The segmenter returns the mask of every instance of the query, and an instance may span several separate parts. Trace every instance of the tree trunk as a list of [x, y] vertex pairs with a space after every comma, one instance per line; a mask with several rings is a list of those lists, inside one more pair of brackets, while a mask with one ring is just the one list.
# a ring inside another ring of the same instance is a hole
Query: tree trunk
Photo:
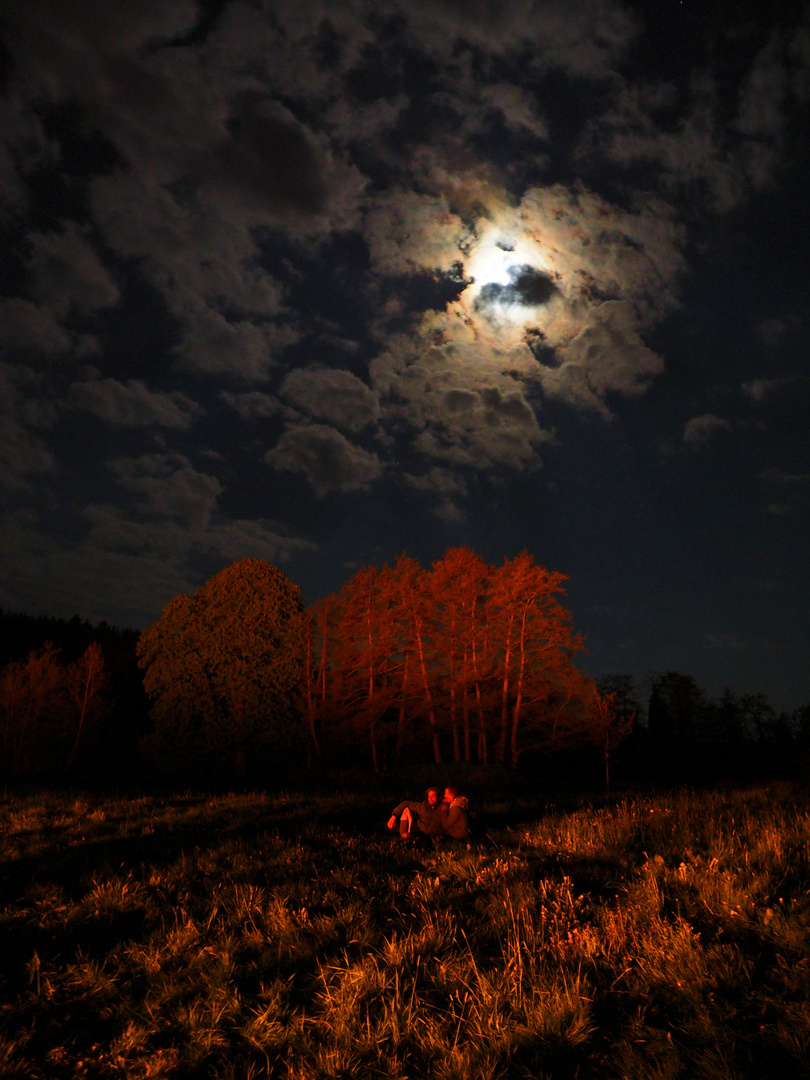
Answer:
[[395, 767], [399, 768], [401, 763], [402, 753], [404, 745], [406, 714], [406, 701], [408, 678], [409, 653], [406, 648], [404, 656], [402, 685], [400, 693], [400, 701], [397, 728], [397, 735], [395, 753]]
[[504, 655], [504, 666], [502, 686], [501, 716], [499, 737], [496, 747], [496, 761], [504, 764], [506, 755], [506, 746], [509, 728], [508, 713], [508, 701], [510, 670], [512, 646], [512, 631], [514, 620], [514, 610], [509, 616]]
[[[477, 747], [478, 760], [483, 764], [488, 764], [488, 751], [486, 727], [486, 721], [483, 709], [478, 661], [478, 654], [476, 646], [475, 615], [476, 602], [474, 599], [471, 609], [471, 636], [472, 662], [476, 701], [479, 725]], [[485, 635], [483, 644], [484, 656], [486, 656], [488, 626], [485, 626]]]
[[468, 656], [466, 646], [464, 652], [463, 675], [463, 699], [462, 703], [463, 723], [464, 759], [466, 762], [470, 762], [470, 706], [469, 702], [468, 669]]
[[526, 620], [530, 604], [525, 604], [521, 623], [520, 642], [520, 660], [515, 702], [513, 712], [510, 746], [512, 767], [517, 767], [518, 757], [518, 742], [517, 738], [521, 707], [525, 669], [525, 648]]
[[310, 740], [308, 747], [307, 762], [309, 768], [311, 764], [311, 751], [313, 747], [317, 758], [320, 754], [320, 748], [315, 727], [315, 711], [312, 672], [312, 637], [310, 624], [307, 630], [306, 655], [305, 667], [306, 677], [306, 687], [307, 709]]
[[368, 727], [374, 773], [379, 774], [379, 767], [376, 738], [374, 711], [374, 666], [372, 620], [371, 606], [369, 605], [366, 612], [367, 622], [368, 662], [368, 696], [367, 700], [368, 714]]
[[380, 770], [379, 765], [376, 738], [375, 722], [373, 713], [369, 712], [368, 725], [371, 753], [374, 773], [378, 774]]
[[415, 627], [415, 633], [426, 704], [428, 711], [429, 724], [431, 732], [435, 763], [442, 764], [442, 757], [432, 695], [430, 690], [425, 661], [421, 627]]

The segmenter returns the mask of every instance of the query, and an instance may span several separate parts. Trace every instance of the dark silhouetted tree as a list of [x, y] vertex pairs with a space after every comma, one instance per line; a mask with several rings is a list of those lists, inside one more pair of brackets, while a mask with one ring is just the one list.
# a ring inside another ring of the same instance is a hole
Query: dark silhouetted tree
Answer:
[[623, 713], [619, 706], [617, 692], [602, 693], [596, 692], [589, 703], [588, 712], [588, 725], [589, 737], [599, 752], [604, 765], [605, 785], [606, 795], [610, 789], [610, 765], [614, 752], [625, 738], [632, 732], [635, 719], [635, 713]]
[[798, 745], [804, 749], [810, 749], [810, 704], [806, 704], [794, 710], [791, 717], [791, 725], [795, 733]]
[[675, 741], [684, 746], [692, 744], [697, 734], [705, 701], [705, 694], [692, 677], [678, 672], [669, 671], [653, 678], [648, 713], [648, 722], [651, 737], [662, 743]]
[[633, 676], [628, 674], [611, 673], [601, 676], [597, 681], [597, 689], [601, 695], [611, 694], [615, 695], [615, 707], [619, 716], [626, 718], [631, 716], [634, 718], [632, 731], [642, 718], [642, 709], [639, 694], [639, 689]]
[[741, 695], [738, 700], [738, 705], [742, 727], [749, 737], [761, 743], [766, 743], [774, 740], [777, 718], [777, 712], [767, 697], [761, 693], [751, 693]]

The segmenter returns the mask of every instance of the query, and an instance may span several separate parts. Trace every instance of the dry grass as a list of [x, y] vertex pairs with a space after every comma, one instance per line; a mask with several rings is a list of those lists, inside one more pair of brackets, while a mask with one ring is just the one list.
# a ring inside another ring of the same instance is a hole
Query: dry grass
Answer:
[[124, 800], [5, 798], [0, 839], [4, 872], [0, 918], [0, 1075], [27, 1077], [285, 1077], [306, 1080], [347, 1077], [523, 1078], [795, 1078], [810, 1076], [810, 808], [804, 794], [786, 786], [740, 792], [641, 799], [562, 814], [541, 811], [468, 847], [416, 852], [393, 843], [380, 829], [388, 808], [361, 798], [245, 795]]

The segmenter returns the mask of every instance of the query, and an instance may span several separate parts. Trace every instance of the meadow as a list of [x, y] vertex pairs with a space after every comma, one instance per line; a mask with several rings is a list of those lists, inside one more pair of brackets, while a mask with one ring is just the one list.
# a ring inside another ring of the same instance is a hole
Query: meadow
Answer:
[[118, 798], [85, 795], [7, 794], [1, 799], [0, 972], [0, 1076], [41, 1077], [365, 1078], [627, 1078], [633, 1080], [808, 1077], [810, 1070], [810, 802], [804, 789], [783, 784], [721, 792], [682, 792], [555, 809], [526, 793], [479, 792], [473, 799], [475, 835], [470, 844], [417, 850], [392, 839], [383, 826], [394, 800], [377, 790], [342, 794], [255, 793]]

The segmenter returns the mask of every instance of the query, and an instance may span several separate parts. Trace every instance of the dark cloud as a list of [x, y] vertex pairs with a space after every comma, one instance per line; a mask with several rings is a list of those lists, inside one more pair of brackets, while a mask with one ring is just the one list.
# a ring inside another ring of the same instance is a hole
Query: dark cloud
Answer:
[[290, 429], [284, 433], [275, 448], [267, 452], [264, 461], [277, 470], [303, 474], [317, 495], [322, 496], [331, 492], [356, 491], [367, 487], [382, 475], [382, 466], [378, 456], [350, 443], [337, 429], [321, 424], [312, 424]]
[[32, 294], [39, 303], [57, 317], [64, 318], [73, 307], [84, 313], [115, 306], [120, 298], [119, 289], [85, 235], [74, 222], [66, 222], [60, 230], [46, 234], [35, 234], [27, 237], [32, 250], [28, 265]]
[[282, 382], [280, 392], [282, 397], [311, 415], [345, 430], [359, 432], [377, 420], [380, 414], [379, 404], [375, 393], [364, 383], [349, 371], [338, 369], [301, 368], [289, 373]]
[[117, 459], [109, 463], [110, 471], [120, 485], [137, 496], [137, 506], [145, 515], [177, 520], [193, 530], [205, 529], [209, 524], [223, 489], [219, 480], [214, 476], [198, 472], [182, 454], [149, 454], [136, 459]]
[[[277, 103], [245, 93], [238, 97], [225, 125], [229, 137], [212, 151], [215, 182], [220, 184], [236, 198], [243, 198], [263, 209], [278, 211], [292, 210], [307, 215], [318, 214], [326, 208], [328, 197], [325, 173], [325, 162], [301, 125]], [[211, 170], [205, 169], [202, 175], [208, 177]]]
[[711, 413], [707, 413], [691, 418], [684, 427], [683, 440], [684, 444], [692, 449], [700, 448], [708, 443], [721, 433], [731, 431], [732, 426], [728, 420]]
[[31, 369], [7, 365], [0, 362], [0, 498], [9, 492], [32, 487], [34, 480], [43, 476], [56, 473], [57, 469], [55, 458], [44, 436], [44, 429], [50, 427], [55, 417], [55, 412], [50, 402], [42, 399], [39, 387], [40, 377]]
[[141, 380], [128, 380], [125, 384], [113, 378], [73, 384], [70, 389], [70, 399], [73, 404], [112, 425], [128, 428], [157, 427], [185, 430], [204, 412], [200, 406], [178, 391], [164, 393], [150, 390]]
[[[803, 375], [780, 376], [769, 378], [757, 378], [743, 384], [742, 390], [757, 406], [765, 403], [794, 396], [806, 391], [810, 383], [810, 377]], [[771, 347], [770, 342], [767, 347]]]
[[173, 350], [184, 368], [213, 375], [225, 375], [245, 383], [265, 382], [276, 361], [276, 353], [298, 338], [293, 328], [279, 327], [276, 323], [243, 319], [232, 321], [213, 308], [207, 307], [189, 315], [180, 343]]
[[50, 312], [21, 297], [9, 297], [0, 300], [0, 341], [10, 353], [37, 354], [41, 357], [57, 356], [70, 350], [75, 337], [64, 329]]
[[243, 393], [234, 393], [227, 391], [221, 391], [221, 398], [245, 420], [255, 420], [264, 419], [279, 414], [281, 410], [281, 405], [277, 398], [259, 391], [251, 391]]
[[475, 302], [477, 309], [484, 309], [488, 306], [493, 307], [517, 305], [529, 308], [539, 307], [547, 303], [561, 292], [551, 277], [534, 267], [524, 264], [519, 266], [512, 266], [508, 268], [509, 283], [504, 285], [493, 282], [488, 283], [483, 286]]
[[790, 472], [777, 467], [762, 471], [757, 477], [766, 487], [767, 501], [764, 508], [768, 514], [779, 517], [787, 516], [799, 512], [806, 514], [810, 501], [810, 472]]

